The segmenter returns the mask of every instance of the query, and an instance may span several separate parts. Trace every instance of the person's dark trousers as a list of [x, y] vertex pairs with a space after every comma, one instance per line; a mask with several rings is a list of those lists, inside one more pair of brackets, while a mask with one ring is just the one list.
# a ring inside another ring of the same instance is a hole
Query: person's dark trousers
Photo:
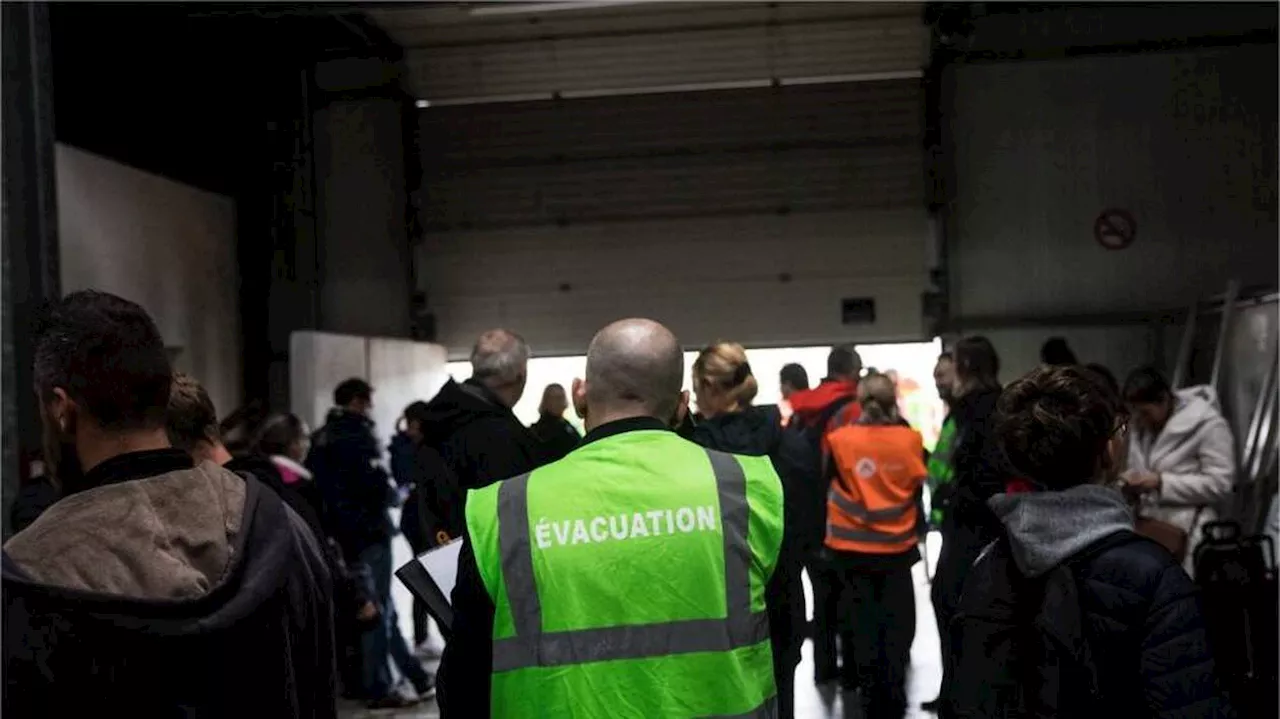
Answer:
[[841, 591], [841, 613], [846, 626], [842, 626], [842, 636], [849, 637], [850, 645], [846, 646], [842, 683], [847, 688], [861, 688], [866, 719], [902, 719], [906, 710], [906, 676], [910, 661], [910, 650], [914, 640], [916, 616], [911, 571], [909, 566], [885, 571], [870, 571], [854, 568], [844, 568], [840, 571]]
[[795, 667], [792, 665], [790, 672], [775, 671], [775, 680], [777, 692], [778, 708], [777, 719], [793, 719], [795, 706]]
[[931, 597], [938, 623], [943, 674], [939, 697], [939, 715], [945, 717], [950, 715], [948, 702], [951, 681], [955, 674], [956, 648], [951, 640], [950, 625], [959, 603], [965, 577], [985, 546], [985, 542], [973, 531], [956, 525], [947, 518], [942, 527], [943, 542], [931, 588]]
[[[421, 526], [418, 489], [414, 488], [405, 501], [401, 524], [402, 534], [408, 542], [415, 556], [422, 554], [430, 548], [425, 533]], [[427, 641], [429, 634], [428, 626], [429, 614], [426, 603], [415, 596], [412, 603], [414, 643], [416, 647]]]
[[365, 694], [366, 688], [362, 652], [362, 641], [363, 633], [352, 616], [340, 617], [335, 616], [335, 631], [338, 657], [339, 675], [342, 686], [342, 695], [349, 699], [370, 699]]
[[803, 634], [797, 634], [788, 646], [773, 646], [773, 655], [775, 682], [779, 708], [778, 719], [793, 719], [795, 704], [795, 679], [796, 669], [800, 659], [801, 647], [803, 643]]
[[365, 692], [368, 698], [374, 700], [387, 696], [392, 688], [389, 660], [395, 662], [398, 670], [411, 682], [419, 693], [427, 692], [431, 685], [431, 679], [408, 647], [398, 627], [398, 619], [391, 596], [392, 559], [390, 541], [386, 540], [368, 547], [360, 553], [360, 560], [369, 567], [380, 613], [380, 621], [362, 636]]
[[815, 682], [822, 683], [839, 678], [839, 652], [837, 644], [839, 585], [838, 577], [830, 561], [824, 554], [825, 550], [819, 549], [811, 553], [808, 568], [814, 598], [813, 619], [813, 630], [815, 673]]

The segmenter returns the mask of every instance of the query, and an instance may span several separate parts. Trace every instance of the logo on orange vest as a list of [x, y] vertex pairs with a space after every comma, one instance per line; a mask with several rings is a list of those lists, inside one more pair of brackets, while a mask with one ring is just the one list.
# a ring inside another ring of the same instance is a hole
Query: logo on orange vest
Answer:
[[855, 472], [859, 478], [870, 478], [874, 476], [877, 470], [876, 462], [869, 458], [862, 458], [855, 464]]

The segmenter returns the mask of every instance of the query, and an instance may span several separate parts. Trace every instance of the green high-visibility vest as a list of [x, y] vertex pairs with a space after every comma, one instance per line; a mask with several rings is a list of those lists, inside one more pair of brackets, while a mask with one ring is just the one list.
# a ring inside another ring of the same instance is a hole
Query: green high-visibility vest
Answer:
[[562, 460], [532, 473], [468, 493], [465, 516], [479, 571], [495, 608], [491, 708], [493, 717], [774, 717], [777, 709], [764, 591], [777, 561], [783, 530], [783, 499], [780, 481], [767, 457], [739, 457], [709, 451], [660, 429], [620, 433], [582, 446]]
[[[927, 464], [928, 475], [927, 482], [931, 495], [937, 492], [940, 488], [953, 480], [954, 470], [952, 459], [955, 443], [956, 425], [953, 417], [948, 416], [942, 425], [934, 450], [930, 455]], [[930, 521], [935, 525], [940, 525], [944, 517], [944, 513], [941, 508], [933, 507], [930, 513]]]

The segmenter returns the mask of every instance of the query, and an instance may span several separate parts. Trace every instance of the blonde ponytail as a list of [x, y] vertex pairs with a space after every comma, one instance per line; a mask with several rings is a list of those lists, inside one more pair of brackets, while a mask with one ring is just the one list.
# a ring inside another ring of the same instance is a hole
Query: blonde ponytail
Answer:
[[740, 410], [749, 407], [759, 392], [759, 386], [747, 360], [745, 349], [740, 344], [729, 342], [717, 342], [701, 351], [693, 364], [693, 376], [696, 383], [714, 387], [724, 393], [734, 408]]

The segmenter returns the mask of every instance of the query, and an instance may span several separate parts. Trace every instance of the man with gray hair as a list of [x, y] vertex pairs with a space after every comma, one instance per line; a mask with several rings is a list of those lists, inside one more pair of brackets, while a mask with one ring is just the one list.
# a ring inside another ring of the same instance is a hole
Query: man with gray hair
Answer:
[[687, 411], [688, 393], [681, 391], [684, 369], [680, 344], [668, 329], [651, 320], [633, 319], [613, 323], [596, 335], [588, 349], [585, 378], [573, 382], [573, 402], [589, 430], [580, 447], [560, 461], [470, 493], [466, 508], [466, 535], [453, 596], [454, 622], [441, 669], [439, 688], [443, 717], [613, 716], [624, 710], [627, 716], [777, 716], [779, 711], [770, 643], [766, 588], [777, 564], [783, 529], [782, 485], [768, 457], [742, 457], [704, 449], [670, 431]]
[[426, 526], [424, 536], [435, 537], [441, 530], [450, 536], [460, 536], [463, 525], [462, 509], [466, 492], [533, 469], [541, 463], [540, 442], [511, 412], [525, 390], [530, 349], [523, 337], [504, 329], [494, 329], [481, 334], [471, 351], [472, 377], [461, 383], [449, 380], [427, 407], [421, 426], [419, 471], [413, 498], [419, 501]]

